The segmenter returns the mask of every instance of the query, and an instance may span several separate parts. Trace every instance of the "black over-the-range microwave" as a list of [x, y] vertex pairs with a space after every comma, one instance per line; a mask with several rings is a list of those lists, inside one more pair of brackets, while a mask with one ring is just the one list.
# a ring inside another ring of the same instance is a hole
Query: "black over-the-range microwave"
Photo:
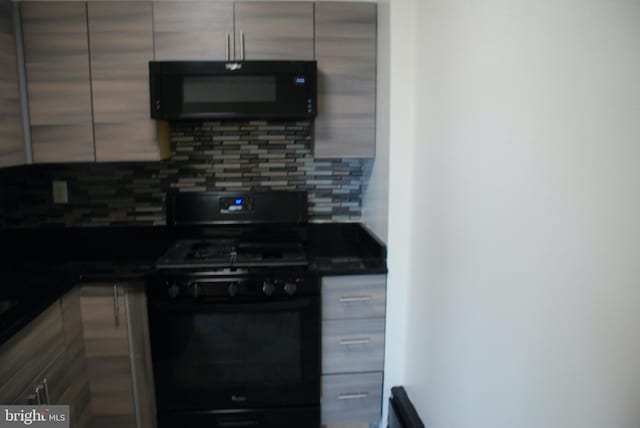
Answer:
[[228, 119], [280, 118], [303, 119], [316, 117], [316, 81], [317, 67], [315, 61], [150, 61], [149, 66], [150, 80], [150, 109], [152, 118], [163, 120], [196, 119]]

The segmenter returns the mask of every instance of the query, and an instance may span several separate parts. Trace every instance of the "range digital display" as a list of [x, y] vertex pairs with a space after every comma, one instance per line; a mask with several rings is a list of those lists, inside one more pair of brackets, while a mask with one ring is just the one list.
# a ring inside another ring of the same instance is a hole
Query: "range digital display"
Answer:
[[222, 197], [224, 198], [220, 198], [220, 213], [226, 214], [248, 212], [252, 210], [252, 198], [248, 197], [238, 197], [228, 198]]

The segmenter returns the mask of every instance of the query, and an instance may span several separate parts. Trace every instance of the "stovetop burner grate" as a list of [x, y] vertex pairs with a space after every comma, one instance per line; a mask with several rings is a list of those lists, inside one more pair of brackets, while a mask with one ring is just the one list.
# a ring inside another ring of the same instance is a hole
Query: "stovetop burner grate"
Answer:
[[252, 267], [256, 266], [265, 267], [306, 266], [308, 261], [304, 247], [300, 242], [235, 242], [216, 240], [185, 240], [179, 241], [162, 256], [157, 264], [157, 268], [213, 268], [236, 267]]

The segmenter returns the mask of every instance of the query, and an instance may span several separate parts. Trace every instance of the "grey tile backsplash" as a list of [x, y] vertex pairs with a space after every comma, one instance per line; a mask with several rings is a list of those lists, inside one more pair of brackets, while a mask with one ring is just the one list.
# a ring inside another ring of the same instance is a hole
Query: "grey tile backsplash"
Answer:
[[[94, 163], [26, 166], [0, 169], [0, 227], [70, 226], [143, 225], [156, 225], [165, 223], [164, 202], [165, 191], [172, 189], [183, 191], [273, 190], [307, 190], [309, 197], [309, 212], [311, 220], [351, 221], [360, 219], [364, 179], [370, 161], [359, 159], [314, 159], [312, 155], [312, 122], [178, 122], [171, 125], [171, 159], [161, 162], [117, 163]], [[65, 205], [54, 204], [52, 196], [52, 180], [64, 180], [68, 182], [69, 203]]]

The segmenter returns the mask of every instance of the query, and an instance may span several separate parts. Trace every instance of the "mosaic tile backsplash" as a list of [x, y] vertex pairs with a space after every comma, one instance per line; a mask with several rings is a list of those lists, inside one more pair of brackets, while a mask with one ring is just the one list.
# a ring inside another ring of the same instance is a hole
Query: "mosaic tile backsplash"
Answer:
[[[312, 155], [312, 123], [305, 122], [179, 122], [171, 125], [171, 159], [160, 162], [128, 163], [95, 163], [25, 166], [0, 169], [0, 227], [144, 225], [160, 225], [165, 223], [164, 198], [167, 190], [174, 189], [181, 191], [274, 190], [307, 190], [309, 198], [309, 214], [312, 221], [349, 221], [360, 220], [364, 179], [370, 161], [359, 159], [314, 159]], [[69, 204], [54, 204], [52, 196], [52, 180], [65, 180], [68, 184]]]

